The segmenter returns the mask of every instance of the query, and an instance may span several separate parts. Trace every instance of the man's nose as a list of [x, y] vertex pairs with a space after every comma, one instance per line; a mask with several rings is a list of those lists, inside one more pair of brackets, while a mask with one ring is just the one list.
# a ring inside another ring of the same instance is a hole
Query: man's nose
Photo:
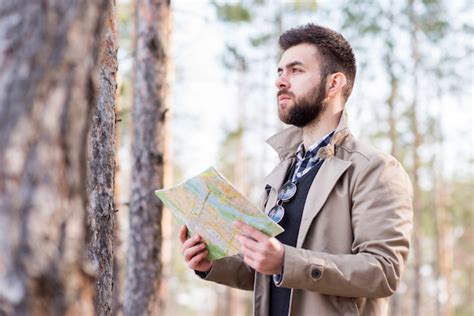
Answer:
[[284, 89], [288, 89], [290, 86], [290, 84], [285, 75], [282, 74], [276, 79], [275, 84], [276, 86], [279, 90]]

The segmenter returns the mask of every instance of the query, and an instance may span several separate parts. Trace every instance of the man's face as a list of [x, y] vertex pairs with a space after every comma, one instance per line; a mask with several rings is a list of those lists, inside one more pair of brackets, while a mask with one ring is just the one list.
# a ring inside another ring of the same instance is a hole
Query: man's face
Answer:
[[284, 123], [302, 127], [319, 118], [324, 109], [324, 101], [326, 97], [325, 84], [325, 77], [323, 81], [321, 75], [319, 58], [316, 53], [316, 48], [309, 44], [301, 44], [287, 49], [281, 57], [278, 68], [278, 77], [275, 83], [277, 87], [278, 110], [280, 119]]

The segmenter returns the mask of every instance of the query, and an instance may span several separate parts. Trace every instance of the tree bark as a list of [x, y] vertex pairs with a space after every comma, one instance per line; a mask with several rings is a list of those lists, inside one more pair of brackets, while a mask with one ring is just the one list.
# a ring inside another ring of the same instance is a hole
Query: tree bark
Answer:
[[117, 47], [115, 17], [115, 4], [113, 0], [105, 19], [104, 29], [100, 51], [100, 70], [99, 93], [96, 106], [93, 110], [91, 125], [89, 132], [88, 161], [88, 193], [89, 201], [88, 210], [91, 235], [89, 249], [89, 257], [98, 270], [96, 285], [96, 299], [95, 306], [97, 315], [112, 315], [113, 268], [114, 262], [114, 228], [115, 224], [114, 189], [115, 167], [115, 114], [117, 82], [116, 77], [118, 65], [117, 60]]
[[0, 7], [0, 122], [0, 228], [2, 235], [0, 245], [0, 315], [93, 315], [94, 272], [87, 259], [86, 156], [87, 129], [91, 107], [96, 99], [97, 83], [96, 70], [102, 25], [102, 13], [107, 9], [108, 1], [33, 1], [3, 1]]
[[124, 315], [158, 315], [160, 310], [159, 301], [160, 278], [162, 268], [160, 260], [161, 248], [161, 230], [162, 204], [154, 194], [154, 190], [162, 187], [164, 166], [164, 124], [166, 115], [165, 99], [167, 91], [166, 82], [166, 56], [170, 2], [165, 0], [155, 0], [151, 1], [137, 0], [135, 10], [134, 77], [133, 82], [133, 106], [132, 113], [133, 129], [132, 150], [133, 154], [131, 191], [129, 221], [129, 240], [127, 258], [127, 276], [125, 290], [125, 298]]

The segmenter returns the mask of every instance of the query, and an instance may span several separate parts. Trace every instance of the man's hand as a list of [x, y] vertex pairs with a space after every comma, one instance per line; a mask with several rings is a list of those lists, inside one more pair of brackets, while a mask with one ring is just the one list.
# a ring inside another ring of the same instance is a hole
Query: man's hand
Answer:
[[284, 256], [284, 246], [275, 238], [271, 238], [253, 227], [241, 222], [235, 222], [236, 227], [241, 230], [238, 239], [241, 245], [241, 250], [244, 257], [244, 262], [257, 271], [265, 275], [280, 274], [282, 271]]
[[212, 266], [212, 261], [207, 260], [206, 257], [209, 251], [205, 248], [206, 244], [202, 240], [202, 236], [196, 234], [187, 240], [187, 228], [184, 224], [180, 230], [180, 240], [183, 244], [182, 253], [187, 264], [189, 268], [202, 272], [209, 272]]

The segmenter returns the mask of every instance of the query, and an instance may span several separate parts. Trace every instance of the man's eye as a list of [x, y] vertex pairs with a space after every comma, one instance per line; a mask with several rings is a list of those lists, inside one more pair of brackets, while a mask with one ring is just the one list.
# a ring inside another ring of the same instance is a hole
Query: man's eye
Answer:
[[295, 68], [293, 68], [292, 71], [294, 73], [301, 72], [301, 69]]

